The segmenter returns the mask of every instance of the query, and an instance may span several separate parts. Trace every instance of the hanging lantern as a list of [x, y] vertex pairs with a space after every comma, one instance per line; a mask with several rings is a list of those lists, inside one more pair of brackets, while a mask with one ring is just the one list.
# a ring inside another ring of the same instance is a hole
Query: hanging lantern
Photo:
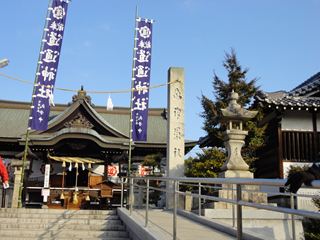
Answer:
[[76, 162], [75, 164], [75, 168], [78, 168], [78, 163]]
[[90, 197], [88, 193], [85, 199], [86, 201], [90, 201]]
[[73, 198], [72, 203], [76, 205], [76, 203], [77, 205], [79, 201], [78, 200], [78, 193], [76, 192], [73, 193]]
[[113, 109], [113, 105], [112, 100], [109, 94], [107, 102], [107, 109], [108, 111], [112, 111]]
[[62, 192], [60, 196], [61, 201], [62, 200], [65, 199], [63, 192]]
[[70, 164], [68, 170], [71, 171], [72, 171], [72, 163], [70, 161]]
[[67, 162], [63, 161], [62, 166], [64, 169], [66, 167], [66, 163]]
[[82, 164], [82, 171], [86, 170], [85, 169], [85, 166], [83, 162]]
[[88, 163], [88, 169], [91, 169], [92, 167], [91, 163]]

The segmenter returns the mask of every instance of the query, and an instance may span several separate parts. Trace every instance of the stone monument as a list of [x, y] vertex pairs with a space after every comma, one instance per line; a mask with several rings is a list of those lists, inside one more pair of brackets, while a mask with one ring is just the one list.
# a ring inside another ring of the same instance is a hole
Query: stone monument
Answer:
[[[244, 140], [248, 133], [249, 132], [243, 129], [243, 123], [253, 118], [257, 115], [257, 111], [252, 111], [244, 109], [237, 101], [239, 97], [238, 93], [232, 91], [229, 97], [229, 103], [227, 108], [221, 109], [221, 122], [226, 124], [227, 128], [224, 134], [224, 143], [228, 153], [227, 158], [221, 169], [223, 171], [218, 176], [222, 178], [253, 178], [253, 173], [249, 171], [249, 165], [242, 159], [241, 150], [245, 142]], [[267, 194], [259, 192], [259, 187], [253, 186], [247, 186], [242, 188], [247, 191], [242, 191], [242, 199], [245, 201], [260, 203], [267, 203]], [[223, 190], [219, 190], [219, 197], [232, 199], [236, 198], [235, 186], [226, 184], [222, 186]], [[229, 208], [233, 206], [231, 204], [219, 202], [214, 204], [214, 208]], [[226, 190], [227, 187], [230, 190]]]
[[169, 177], [184, 177], [184, 157], [185, 153], [184, 144], [184, 72], [183, 68], [177, 68], [171, 67], [168, 72], [168, 97], [167, 136], [167, 161], [166, 165], [167, 169], [166, 175]]
[[221, 121], [227, 124], [227, 128], [224, 138], [224, 143], [228, 153], [227, 159], [220, 170], [224, 170], [220, 175], [220, 177], [234, 177], [253, 178], [253, 173], [249, 172], [249, 167], [243, 159], [241, 155], [241, 149], [245, 142], [243, 141], [248, 133], [248, 131], [243, 130], [243, 122], [249, 120], [253, 118], [257, 115], [257, 111], [253, 111], [247, 110], [237, 103], [239, 96], [236, 92], [232, 91], [230, 95], [230, 101], [227, 108], [221, 110]]
[[[167, 150], [166, 173], [166, 177], [184, 177], [184, 157], [185, 153], [184, 142], [184, 68], [171, 67], [168, 71], [168, 97], [167, 136]], [[166, 207], [170, 209], [173, 205], [173, 194], [167, 194], [166, 203]], [[166, 189], [171, 192], [173, 191], [172, 184], [168, 184]]]
[[[221, 115], [222, 123], [227, 125], [224, 137], [224, 143], [228, 153], [227, 159], [221, 168], [222, 172], [218, 177], [227, 178], [253, 178], [253, 173], [249, 171], [249, 167], [243, 159], [241, 155], [241, 150], [245, 142], [244, 141], [248, 131], [243, 130], [243, 123], [255, 117], [258, 111], [250, 111], [245, 109], [237, 103], [239, 96], [236, 92], [232, 91], [230, 95], [228, 107], [221, 110]], [[242, 224], [244, 229], [260, 239], [292, 239], [292, 229], [290, 225], [291, 219], [288, 214], [278, 213], [242, 206]], [[233, 204], [222, 202], [215, 202], [213, 208], [207, 208], [203, 209], [203, 215], [215, 222], [229, 226], [234, 226], [235, 222], [233, 217], [236, 216], [237, 208]], [[267, 193], [261, 192], [258, 186], [251, 185], [247, 186], [242, 186], [241, 200], [249, 202], [264, 204], [268, 204], [267, 197]], [[235, 184], [222, 184], [222, 189], [218, 191], [219, 197], [227, 199], [236, 199], [236, 188]], [[303, 231], [301, 219], [295, 221], [296, 235], [303, 238]]]

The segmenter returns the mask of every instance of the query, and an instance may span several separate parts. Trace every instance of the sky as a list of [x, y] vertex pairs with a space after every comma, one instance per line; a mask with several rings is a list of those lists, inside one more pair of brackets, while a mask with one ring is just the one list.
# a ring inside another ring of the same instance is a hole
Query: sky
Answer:
[[[257, 83], [264, 92], [292, 89], [303, 81], [320, 71], [320, 41], [319, 20], [320, 0], [241, 0], [158, 0], [72, 0], [69, 7], [56, 82], [56, 87], [77, 90], [83, 85], [85, 90], [98, 91], [130, 90], [135, 10], [138, 5], [138, 16], [154, 19], [151, 76], [151, 86], [167, 83], [167, 72], [170, 67], [183, 67], [185, 72], [185, 138], [195, 140], [206, 135], [202, 129], [203, 119], [199, 116], [203, 110], [200, 103], [202, 94], [214, 100], [214, 90], [212, 86], [212, 78], [214, 72], [222, 79], [227, 80], [226, 72], [222, 65], [226, 53], [230, 53], [232, 47], [236, 52], [240, 64], [249, 69], [248, 80], [258, 77]], [[1, 23], [0, 38], [0, 58], [9, 58], [10, 64], [4, 68], [0, 69], [1, 73], [33, 83], [48, 3], [48, 0], [0, 0], [0, 19]], [[25, 84], [0, 76], [1, 91], [0, 100], [7, 100], [31, 102], [32, 84]], [[149, 107], [162, 108], [167, 107], [167, 87], [151, 89]], [[113, 105], [121, 107], [129, 107], [130, 101], [129, 93], [111, 94]], [[75, 93], [56, 90], [54, 94], [55, 103], [69, 103]], [[98, 106], [106, 106], [108, 94], [90, 94], [93, 103]]]

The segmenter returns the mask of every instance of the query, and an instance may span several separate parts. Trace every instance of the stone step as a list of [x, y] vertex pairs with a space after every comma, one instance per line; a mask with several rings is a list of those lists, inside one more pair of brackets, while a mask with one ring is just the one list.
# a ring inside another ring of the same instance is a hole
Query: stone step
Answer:
[[0, 218], [0, 222], [4, 222], [12, 224], [17, 224], [26, 223], [31, 224], [48, 223], [52, 223], [54, 222], [63, 224], [64, 223], [68, 222], [74, 224], [80, 224], [91, 225], [93, 224], [100, 225], [110, 221], [111, 222], [117, 223], [117, 224], [121, 222], [118, 216], [112, 216], [112, 218], [106, 219], [76, 219], [70, 218], [72, 219], [54, 218], [47, 218], [43, 216], [39, 216], [39, 218], [17, 218], [19, 217], [11, 218]]
[[[73, 237], [72, 240], [130, 240], [130, 238], [128, 237], [109, 237], [103, 238], [99, 237], [93, 238], [95, 237], [90, 238], [84, 237]], [[52, 237], [42, 237], [39, 239], [44, 240], [71, 240], [70, 238]], [[15, 237], [14, 240], [33, 240], [36, 238], [32, 237]], [[13, 240], [13, 238], [11, 237], [7, 237], [3, 236], [5, 237], [1, 237], [1, 240]]]
[[60, 239], [83, 239], [94, 240], [98, 239], [119, 240], [128, 240], [130, 239], [125, 227], [117, 214], [115, 210], [74, 210], [52, 209], [28, 209], [24, 208], [18, 209], [9, 209], [4, 208], [0, 210], [0, 239]]
[[[103, 223], [104, 224], [79, 224], [67, 222], [58, 222], [42, 223], [32, 224], [32, 229], [41, 230], [47, 229], [54, 230], [71, 230], [102, 231], [126, 231], [125, 227], [120, 220], [119, 221]], [[19, 229], [19, 231], [25, 229], [30, 229], [30, 223], [13, 223], [1, 222], [0, 225], [0, 233], [2, 229]]]
[[22, 238], [53, 238], [60, 239], [64, 238], [73, 239], [80, 238], [84, 239], [91, 238], [108, 238], [106, 239], [115, 238], [129, 238], [128, 233], [125, 231], [94, 231], [78, 230], [72, 231], [74, 230], [36, 230], [38, 231], [32, 230], [25, 230], [27, 229], [22, 230], [17, 228], [18, 229], [0, 229], [0, 233], [1, 239], [2, 239], [6, 237], [11, 237], [11, 239]]
[[0, 211], [0, 213], [4, 213], [2, 212], [9, 213], [26, 213], [43, 214], [47, 213], [48, 214], [55, 214], [74, 215], [116, 215], [116, 210], [74, 210], [54, 209], [42, 209], [22, 208], [1, 208]]
[[26, 218], [31, 219], [29, 218], [35, 219], [42, 218], [51, 219], [55, 218], [64, 219], [91, 219], [104, 220], [113, 219], [117, 218], [117, 215], [113, 214], [86, 214], [80, 214], [60, 213], [24, 213], [16, 212], [12, 213], [8, 212], [1, 212], [0, 210], [0, 218]]

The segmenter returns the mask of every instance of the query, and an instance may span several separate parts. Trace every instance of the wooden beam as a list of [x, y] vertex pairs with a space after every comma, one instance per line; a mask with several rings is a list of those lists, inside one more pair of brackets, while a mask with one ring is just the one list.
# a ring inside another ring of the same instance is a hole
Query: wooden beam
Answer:
[[278, 156], [277, 154], [278, 162], [278, 176], [281, 178], [283, 178], [283, 156], [282, 152], [283, 154], [282, 143], [282, 134], [281, 125], [282, 124], [278, 123], [277, 134], [278, 134], [277, 138], [278, 136], [277, 142], [278, 140]]

